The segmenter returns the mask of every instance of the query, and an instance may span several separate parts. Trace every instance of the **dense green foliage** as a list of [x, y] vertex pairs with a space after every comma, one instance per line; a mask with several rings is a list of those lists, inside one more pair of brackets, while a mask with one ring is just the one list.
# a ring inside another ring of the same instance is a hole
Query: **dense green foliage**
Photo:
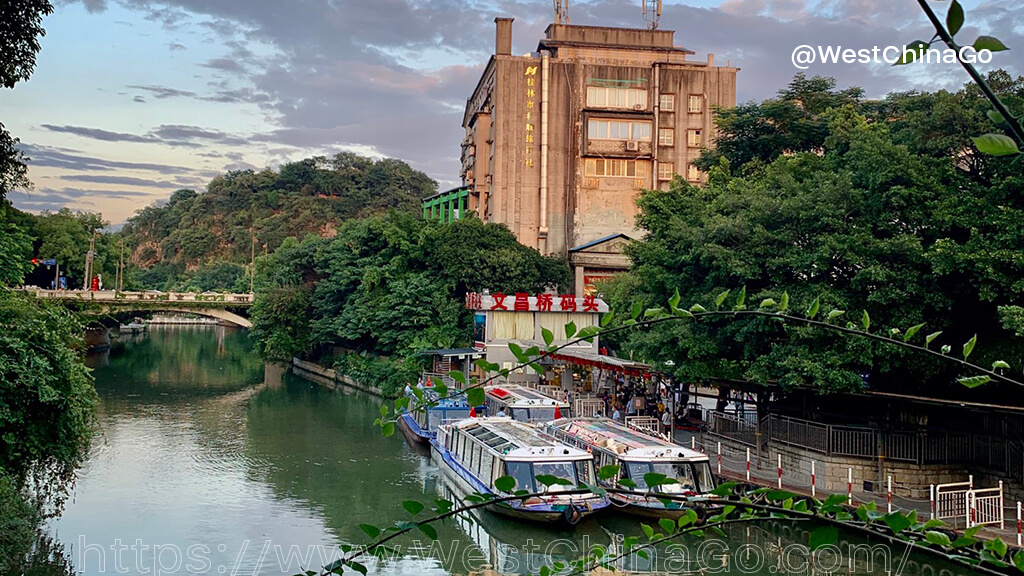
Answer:
[[[960, 345], [976, 333], [990, 361], [1015, 355], [1018, 345], [1002, 324], [998, 307], [1019, 302], [1024, 293], [1023, 231], [1018, 224], [1024, 217], [1024, 174], [1020, 160], [979, 155], [969, 137], [992, 128], [985, 112], [988, 104], [973, 87], [955, 93], [895, 94], [880, 102], [856, 102], [856, 90], [836, 92], [831, 81], [797, 79], [779, 98], [726, 113], [722, 127], [726, 144], [702, 159], [710, 171], [708, 186], [699, 189], [677, 180], [670, 191], [644, 193], [638, 222], [648, 234], [630, 247], [634, 268], [610, 290], [619, 309], [638, 296], [650, 305], [661, 305], [678, 290], [684, 302], [701, 302], [710, 307], [721, 290], [745, 286], [751, 303], [788, 293], [794, 302], [808, 302], [821, 295], [822, 310], [867, 310], [874, 325], [905, 328], [925, 321], [924, 333], [944, 331], [935, 345]], [[678, 376], [694, 379], [715, 377], [779, 382], [787, 387], [809, 385], [826, 390], [856, 389], [866, 374], [872, 386], [937, 394], [958, 375], [945, 365], [889, 347], [760, 319], [704, 324], [671, 324], [632, 334], [624, 344], [655, 361], [674, 361]], [[996, 72], [991, 81], [1012, 109], [1024, 110], [1024, 81]], [[796, 110], [802, 113], [793, 121], [773, 121]]]
[[[360, 353], [394, 356], [397, 363], [421, 350], [467, 343], [472, 315], [463, 306], [465, 292], [485, 289], [533, 292], [569, 285], [570, 275], [565, 261], [542, 257], [539, 253], [518, 243], [507, 228], [470, 218], [447, 224], [426, 221], [417, 216], [393, 212], [383, 216], [347, 221], [332, 239], [308, 236], [301, 242], [289, 239], [276, 252], [257, 261], [257, 304], [252, 308], [253, 332], [262, 352], [270, 358], [285, 359], [314, 349], [326, 353], [333, 345]], [[360, 370], [376, 369], [362, 363]]]
[[30, 478], [38, 486], [51, 488], [58, 491], [70, 481], [88, 446], [91, 430], [95, 393], [89, 373], [81, 360], [84, 326], [61, 306], [37, 301], [31, 296], [0, 289], [0, 469], [22, 482]]
[[248, 289], [248, 282], [241, 282], [244, 272], [238, 266], [249, 264], [254, 247], [258, 255], [274, 251], [288, 238], [312, 234], [328, 237], [334, 235], [340, 222], [390, 209], [408, 213], [418, 213], [421, 198], [436, 192], [436, 182], [397, 159], [374, 160], [349, 153], [341, 153], [330, 159], [319, 157], [283, 165], [280, 170], [236, 171], [215, 178], [202, 194], [187, 189], [174, 192], [166, 204], [144, 208], [127, 221], [121, 233], [131, 249], [131, 261], [136, 271], [130, 277], [134, 286], [169, 290], [206, 289]]

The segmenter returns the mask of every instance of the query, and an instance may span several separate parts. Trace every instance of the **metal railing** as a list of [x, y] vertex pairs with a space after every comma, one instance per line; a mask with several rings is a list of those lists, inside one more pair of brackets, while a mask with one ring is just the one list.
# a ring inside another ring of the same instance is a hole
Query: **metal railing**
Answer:
[[69, 290], [55, 290], [37, 289], [30, 291], [35, 293], [36, 298], [84, 301], [164, 301], [187, 302], [224, 302], [234, 304], [251, 304], [254, 299], [254, 295], [250, 293], [222, 293], [208, 292], [204, 293], [186, 292], [132, 291], [103, 290], [99, 291]]
[[951, 520], [955, 523], [960, 519], [968, 519], [968, 494], [973, 488], [973, 476], [970, 476], [968, 482], [940, 484], [934, 487], [934, 508], [933, 517], [942, 520]]
[[606, 406], [602, 400], [594, 398], [582, 398], [576, 399], [574, 403], [573, 414], [578, 417], [591, 418], [603, 415]]
[[967, 519], [968, 527], [979, 525], [994, 525], [998, 524], [1000, 528], [1004, 528], [1003, 489], [1003, 484], [1001, 480], [997, 488], [970, 490], [967, 494], [967, 500], [969, 508], [969, 515]]
[[452, 377], [446, 374], [428, 372], [424, 372], [421, 377], [428, 379], [433, 382], [433, 381], [438, 380], [442, 382], [448, 389], [453, 391], [457, 389], [461, 389], [461, 384], [457, 383]]
[[958, 433], [928, 430], [915, 432], [899, 431], [883, 431], [873, 427], [825, 424], [802, 419], [772, 414], [762, 419], [760, 424], [734, 415], [712, 411], [707, 414], [707, 433], [723, 437], [748, 446], [764, 448], [768, 441], [830, 455], [876, 459], [881, 455], [888, 460], [918, 464], [953, 464], [979, 466], [1017, 480], [1024, 480], [1024, 445], [1010, 438], [995, 437], [964, 432]]
[[657, 418], [646, 416], [632, 416], [625, 418], [625, 424], [628, 428], [633, 429], [645, 434], [658, 437], [664, 437], [661, 432], [660, 422]]

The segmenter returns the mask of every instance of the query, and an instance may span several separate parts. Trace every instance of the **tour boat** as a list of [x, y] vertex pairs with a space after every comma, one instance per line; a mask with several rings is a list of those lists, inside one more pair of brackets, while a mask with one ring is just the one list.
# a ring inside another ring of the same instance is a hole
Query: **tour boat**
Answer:
[[[516, 480], [514, 491], [525, 490], [531, 494], [545, 492], [545, 496], [495, 503], [487, 509], [511, 517], [542, 522], [565, 522], [573, 526], [584, 517], [608, 506], [610, 501], [604, 496], [591, 493], [569, 495], [560, 493], [584, 484], [592, 485], [596, 477], [592, 455], [584, 451], [565, 445], [530, 425], [504, 417], [489, 417], [468, 419], [439, 426], [434, 441], [432, 455], [444, 475], [464, 494], [505, 495], [493, 484], [499, 477], [510, 476]], [[554, 485], [546, 488], [535, 478], [547, 475], [569, 480], [572, 486]]]
[[487, 407], [490, 415], [504, 415], [521, 422], [547, 422], [570, 416], [570, 405], [566, 402], [552, 398], [543, 394], [537, 390], [517, 385], [496, 385], [485, 388]]
[[[628, 489], [630, 494], [608, 494], [613, 504], [625, 507], [627, 511], [644, 516], [676, 518], [686, 513], [689, 507], [685, 502], [663, 501], [658, 495], [685, 496], [705, 496], [713, 498], [709, 493], [715, 488], [715, 479], [707, 455], [631, 429], [611, 420], [600, 418], [562, 419], [549, 424], [546, 428], [556, 439], [591, 453], [598, 467], [619, 466], [619, 473], [616, 477], [598, 482], [605, 487], [624, 489], [617, 481], [626, 477], [637, 485]], [[648, 472], [661, 474], [678, 482], [649, 489], [643, 478]]]
[[452, 397], [440, 399], [434, 390], [428, 388], [423, 390], [423, 406], [418, 408], [419, 402], [415, 396], [410, 396], [410, 403], [408, 411], [404, 412], [398, 420], [398, 425], [404, 436], [411, 442], [429, 450], [429, 443], [435, 437], [438, 425], [447, 421], [456, 421], [486, 415], [486, 406], [471, 407], [465, 395], [460, 393]]

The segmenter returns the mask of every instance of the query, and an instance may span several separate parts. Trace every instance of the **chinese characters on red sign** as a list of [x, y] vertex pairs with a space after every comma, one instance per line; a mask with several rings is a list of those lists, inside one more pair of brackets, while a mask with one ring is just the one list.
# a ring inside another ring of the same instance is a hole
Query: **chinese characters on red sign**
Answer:
[[591, 294], [580, 297], [571, 294], [559, 295], [544, 293], [533, 296], [526, 293], [505, 294], [500, 291], [493, 294], [467, 293], [465, 299], [466, 308], [482, 311], [533, 312], [564, 312], [603, 313], [609, 310], [608, 305], [602, 300]]

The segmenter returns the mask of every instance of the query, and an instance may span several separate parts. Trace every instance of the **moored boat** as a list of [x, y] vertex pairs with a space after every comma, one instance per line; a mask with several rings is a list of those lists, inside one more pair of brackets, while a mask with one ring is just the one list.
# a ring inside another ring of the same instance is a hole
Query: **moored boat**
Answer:
[[[593, 484], [596, 477], [593, 459], [589, 453], [563, 444], [532, 426], [503, 417], [469, 419], [439, 426], [436, 437], [432, 442], [432, 455], [442, 472], [461, 492], [500, 496], [507, 494], [495, 486], [495, 481], [505, 475], [515, 479], [515, 491], [524, 490], [531, 493], [545, 492], [542, 496], [496, 503], [487, 508], [493, 512], [511, 517], [541, 522], [564, 522], [573, 525], [586, 516], [609, 506], [607, 497], [591, 493], [579, 494], [563, 494], [577, 486]], [[537, 480], [538, 476], [551, 476], [569, 481], [570, 486], [554, 485], [546, 487]]]
[[[556, 439], [593, 454], [597, 467], [619, 466], [619, 475], [599, 482], [602, 486], [623, 489], [618, 483], [620, 479], [629, 479], [637, 486], [626, 488], [630, 494], [615, 493], [608, 496], [614, 504], [625, 507], [626, 511], [644, 516], [676, 518], [686, 513], [689, 506], [684, 502], [666, 501], [659, 496], [703, 496], [714, 498], [709, 493], [715, 488], [715, 480], [708, 456], [704, 454], [640, 432], [608, 419], [598, 418], [561, 419], [545, 427]], [[660, 474], [677, 482], [649, 488], [644, 477], [649, 473]]]
[[504, 415], [521, 422], [547, 422], [570, 416], [570, 406], [567, 402], [546, 396], [537, 390], [517, 385], [496, 385], [486, 387], [485, 391], [488, 410], [490, 415]]
[[399, 428], [408, 440], [429, 450], [429, 442], [436, 436], [437, 426], [446, 421], [455, 421], [486, 415], [486, 406], [474, 407], [470, 406], [465, 395], [461, 394], [445, 398], [439, 398], [434, 390], [428, 388], [423, 390], [423, 400], [419, 401], [415, 395], [410, 396], [410, 405], [408, 410], [401, 415], [397, 422]]

